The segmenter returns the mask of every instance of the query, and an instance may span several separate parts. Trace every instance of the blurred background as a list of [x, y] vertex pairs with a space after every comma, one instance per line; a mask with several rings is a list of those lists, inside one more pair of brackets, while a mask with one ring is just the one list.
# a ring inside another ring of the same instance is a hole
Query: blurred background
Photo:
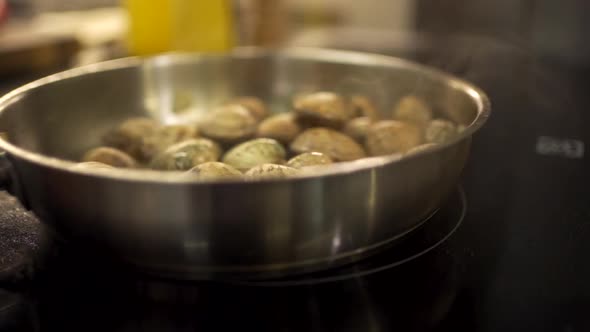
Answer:
[[[226, 52], [237, 46], [287, 47], [292, 46], [323, 47], [374, 52], [407, 58], [445, 70], [475, 83], [489, 94], [493, 106], [492, 117], [474, 139], [470, 160], [464, 172], [464, 186], [469, 202], [467, 221], [462, 228], [462, 234], [475, 235], [459, 256], [469, 255], [465, 270], [460, 270], [464, 291], [458, 295], [456, 318], [472, 327], [465, 330], [531, 330], [578, 331], [573, 321], [585, 324], [579, 331], [588, 331], [589, 298], [587, 240], [590, 228], [589, 197], [587, 188], [588, 158], [583, 159], [583, 147], [590, 144], [589, 122], [590, 46], [588, 42], [590, 0], [199, 0], [0, 0], [0, 95], [31, 80], [68, 68], [131, 55], [143, 56], [170, 51]], [[573, 157], [570, 152], [573, 142], [582, 147], [582, 153]]]
[[447, 1], [409, 0], [224, 0], [202, 1], [172, 0], [0, 0], [0, 93], [31, 79], [67, 68], [129, 55], [145, 55], [174, 50], [224, 52], [236, 46], [249, 45], [276, 46], [314, 46], [371, 51], [413, 58], [476, 80], [503, 66], [518, 66], [522, 58], [565, 67], [586, 68], [590, 54], [590, 44], [584, 41], [590, 24], [583, 16], [590, 7], [590, 3], [583, 0], [495, 0]]

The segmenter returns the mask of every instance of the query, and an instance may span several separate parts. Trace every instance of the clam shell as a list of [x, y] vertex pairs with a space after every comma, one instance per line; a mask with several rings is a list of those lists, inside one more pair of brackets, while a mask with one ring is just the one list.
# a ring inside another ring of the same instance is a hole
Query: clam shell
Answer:
[[131, 118], [123, 122], [116, 128], [108, 133], [103, 138], [104, 145], [116, 148], [128, 154], [141, 162], [149, 161], [152, 156], [145, 155], [142, 149], [145, 139], [155, 134], [160, 127], [159, 123], [152, 119], [140, 117], [138, 118]]
[[411, 123], [420, 127], [426, 126], [432, 118], [433, 115], [430, 106], [422, 100], [417, 97], [413, 96], [406, 96], [400, 100], [394, 108], [392, 114], [392, 118], [395, 120], [407, 122]]
[[351, 120], [346, 124], [342, 131], [349, 136], [353, 138], [358, 142], [363, 143], [365, 140], [366, 135], [370, 127], [373, 122], [371, 118], [367, 117], [359, 117]]
[[254, 118], [258, 121], [260, 121], [265, 118], [268, 114], [268, 110], [264, 102], [260, 99], [255, 97], [247, 96], [242, 96], [244, 97], [239, 97], [230, 102], [230, 104], [237, 104], [242, 106], [246, 108]]
[[352, 112], [354, 117], [367, 117], [373, 121], [379, 120], [379, 114], [375, 106], [371, 100], [367, 97], [359, 95], [351, 96], [350, 105], [351, 109], [352, 107]]
[[426, 142], [431, 143], [443, 143], [449, 140], [458, 134], [457, 126], [452, 122], [447, 120], [435, 119], [430, 122], [426, 128], [425, 133], [425, 138]]
[[244, 171], [261, 164], [280, 164], [284, 162], [286, 157], [286, 152], [282, 145], [277, 140], [266, 138], [258, 138], [240, 144], [227, 151], [223, 158], [223, 162], [234, 167], [239, 170]]
[[119, 168], [134, 168], [137, 164], [135, 160], [130, 156], [124, 152], [120, 150], [114, 148], [106, 147], [98, 147], [88, 151], [83, 157], [82, 160], [84, 162], [96, 162]]
[[375, 122], [369, 129], [367, 133], [365, 145], [369, 154], [373, 156], [387, 155], [397, 153], [402, 153], [422, 143], [422, 131], [417, 127], [411, 124], [399, 121], [391, 120]]
[[199, 138], [195, 139], [192, 139], [172, 145], [155, 157], [151, 164], [152, 168], [160, 170], [175, 170], [182, 171], [191, 169], [193, 167], [206, 162], [217, 161], [221, 154], [221, 149], [218, 144], [211, 140], [204, 138]]
[[142, 155], [150, 159], [167, 148], [172, 145], [189, 139], [198, 137], [198, 131], [195, 125], [167, 125], [156, 130], [153, 135], [147, 136], [143, 139], [143, 143], [140, 149]]
[[257, 137], [265, 137], [274, 139], [284, 144], [289, 144], [302, 130], [293, 113], [283, 113], [274, 115], [266, 119], [259, 124], [256, 134]]
[[297, 169], [282, 165], [274, 164], [263, 164], [252, 168], [245, 173], [245, 177], [249, 180], [264, 179], [272, 179], [285, 178], [296, 175], [299, 173]]
[[350, 137], [338, 131], [327, 128], [318, 127], [308, 129], [298, 136], [291, 144], [291, 150], [296, 153], [313, 152], [320, 152], [330, 157], [335, 161], [347, 161], [354, 160], [365, 157], [365, 153], [361, 145], [360, 145]]
[[198, 165], [190, 169], [188, 172], [192, 175], [201, 180], [231, 179], [237, 179], [242, 177], [242, 173], [230, 165], [224, 163], [218, 162], [207, 162]]
[[324, 126], [336, 128], [342, 127], [352, 116], [351, 112], [345, 103], [342, 97], [334, 93], [328, 92], [317, 92], [296, 97], [293, 102], [293, 106], [295, 113], [300, 121], [305, 124], [311, 126]]
[[204, 136], [220, 142], [230, 144], [239, 142], [247, 139], [253, 136], [256, 130], [257, 121], [245, 107], [237, 104], [230, 104], [217, 109], [207, 114], [202, 121], [199, 126], [201, 134]]
[[299, 169], [305, 167], [332, 164], [333, 160], [328, 156], [322, 153], [318, 152], [307, 152], [298, 155], [292, 158], [287, 162], [287, 166]]

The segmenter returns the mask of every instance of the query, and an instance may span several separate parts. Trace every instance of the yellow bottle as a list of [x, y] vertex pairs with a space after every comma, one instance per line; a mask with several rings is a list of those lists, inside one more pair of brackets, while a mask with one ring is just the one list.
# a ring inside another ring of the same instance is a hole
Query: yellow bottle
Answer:
[[153, 54], [168, 51], [185, 51], [218, 52], [228, 51], [234, 45], [234, 30], [230, 0], [123, 0], [129, 15], [129, 27], [128, 42], [131, 53], [139, 55]]
[[129, 26], [128, 27], [128, 38], [127, 42], [129, 50], [132, 54], [140, 55], [152, 54], [171, 50], [171, 11], [170, 0], [124, 0], [124, 4], [127, 10]]
[[203, 51], [220, 52], [229, 50], [234, 44], [232, 17], [230, 5], [228, 0], [172, 0], [173, 6], [173, 17], [172, 26], [173, 46], [175, 50], [190, 51]]

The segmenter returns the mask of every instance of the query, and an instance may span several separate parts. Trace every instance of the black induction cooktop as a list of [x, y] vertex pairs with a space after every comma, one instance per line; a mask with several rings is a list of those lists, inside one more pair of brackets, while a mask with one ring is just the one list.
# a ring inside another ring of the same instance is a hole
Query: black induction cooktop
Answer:
[[[7, 268], [0, 273], [0, 331], [191, 331], [204, 330], [318, 331], [590, 331], [590, 165], [586, 149], [590, 141], [590, 116], [587, 107], [590, 97], [586, 92], [589, 81], [588, 71], [537, 59], [525, 51], [503, 46], [478, 44], [467, 52], [451, 53], [465, 45], [424, 50], [416, 49], [402, 55], [451, 71], [480, 85], [490, 95], [494, 111], [488, 123], [474, 138], [471, 155], [462, 180], [462, 186], [430, 221], [404, 241], [361, 262], [335, 270], [289, 279], [249, 282], [175, 282], [144, 277], [102, 261], [99, 255], [72, 250], [46, 240], [38, 223], [31, 215], [16, 207], [16, 202], [5, 194], [0, 195], [0, 247], [6, 255], [0, 258]], [[32, 258], [31, 251], [41, 255], [42, 259]]]

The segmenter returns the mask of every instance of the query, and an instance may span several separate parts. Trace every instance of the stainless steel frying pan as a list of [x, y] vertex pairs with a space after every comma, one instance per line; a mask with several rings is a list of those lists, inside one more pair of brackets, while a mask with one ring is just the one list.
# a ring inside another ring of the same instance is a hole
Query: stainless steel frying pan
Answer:
[[[215, 277], [226, 274], [247, 276], [297, 272], [312, 268], [328, 267], [385, 245], [414, 229], [431, 215], [455, 187], [469, 152], [471, 137], [489, 117], [490, 105], [486, 95], [471, 84], [436, 70], [396, 58], [376, 55], [316, 49], [292, 49], [277, 51], [240, 49], [228, 55], [166, 55], [148, 59], [130, 58], [102, 63], [55, 74], [21, 87], [0, 99], [0, 132], [5, 132], [9, 139], [0, 141], [11, 167], [11, 185], [22, 201], [44, 221], [67, 239], [85, 241], [110, 254], [115, 254], [145, 271], [181, 278]], [[373, 99], [385, 114], [400, 97], [410, 93], [423, 97], [439, 114], [468, 127], [459, 137], [430, 151], [402, 158], [396, 155], [338, 164], [318, 176], [256, 182], [198, 183], [180, 179], [175, 175], [161, 172], [117, 170], [111, 173], [98, 174], [70, 167], [83, 151], [99, 144], [101, 136], [116, 124], [131, 116], [148, 115], [165, 122], [177, 122], [204, 112], [236, 95], [254, 95], [270, 102], [275, 111], [286, 110], [292, 94], [321, 90], [335, 91], [345, 94], [363, 94]], [[188, 95], [193, 102], [189, 112], [175, 112], [175, 101]]]

